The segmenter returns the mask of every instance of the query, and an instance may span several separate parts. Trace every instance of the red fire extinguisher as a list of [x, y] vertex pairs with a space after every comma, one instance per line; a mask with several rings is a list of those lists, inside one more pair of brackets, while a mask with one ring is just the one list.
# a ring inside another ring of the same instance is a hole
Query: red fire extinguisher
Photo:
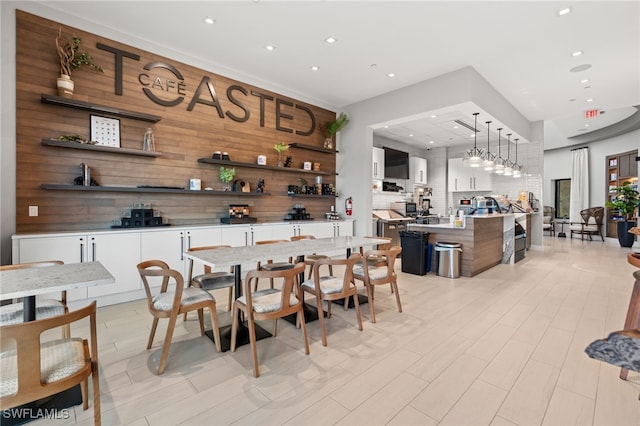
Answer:
[[346, 199], [345, 204], [345, 211], [347, 216], [351, 216], [352, 214], [353, 205], [352, 201], [352, 197], [350, 197]]

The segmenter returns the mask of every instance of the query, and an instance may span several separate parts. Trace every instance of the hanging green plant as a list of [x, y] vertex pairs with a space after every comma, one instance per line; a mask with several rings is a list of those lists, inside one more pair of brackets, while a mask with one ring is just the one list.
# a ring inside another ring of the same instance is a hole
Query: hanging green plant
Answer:
[[221, 166], [219, 172], [220, 180], [225, 183], [228, 183], [232, 181], [236, 173], [235, 168], [226, 168], [223, 166]]

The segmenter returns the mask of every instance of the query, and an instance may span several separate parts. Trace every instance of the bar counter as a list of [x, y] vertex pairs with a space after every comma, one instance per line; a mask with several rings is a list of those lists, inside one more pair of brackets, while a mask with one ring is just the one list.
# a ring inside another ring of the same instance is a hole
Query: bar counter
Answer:
[[429, 243], [434, 245], [438, 242], [453, 242], [462, 244], [461, 263], [461, 276], [471, 277], [503, 262], [503, 241], [504, 227], [503, 223], [504, 217], [514, 215], [493, 214], [491, 215], [479, 215], [465, 216], [465, 224], [463, 228], [456, 228], [449, 224], [430, 225], [426, 224], [409, 224], [407, 229], [415, 231], [429, 233]]

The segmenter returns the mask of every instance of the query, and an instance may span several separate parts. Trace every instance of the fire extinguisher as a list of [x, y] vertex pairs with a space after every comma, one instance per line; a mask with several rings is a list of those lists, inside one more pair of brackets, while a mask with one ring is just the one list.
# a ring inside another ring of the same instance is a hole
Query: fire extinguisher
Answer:
[[353, 205], [352, 201], [352, 197], [350, 197], [346, 199], [345, 204], [345, 211], [347, 216], [351, 216], [352, 214]]

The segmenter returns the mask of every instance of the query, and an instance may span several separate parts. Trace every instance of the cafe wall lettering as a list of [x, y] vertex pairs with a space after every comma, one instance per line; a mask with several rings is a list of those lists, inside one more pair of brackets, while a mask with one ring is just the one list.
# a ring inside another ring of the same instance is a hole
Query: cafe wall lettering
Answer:
[[[308, 107], [253, 90], [249, 91], [241, 85], [232, 85], [227, 88], [225, 95], [226, 99], [221, 100], [218, 96], [214, 83], [209, 76], [204, 75], [201, 79], [186, 109], [192, 111], [200, 104], [215, 108], [219, 118], [223, 119], [227, 117], [235, 122], [246, 122], [250, 117], [252, 112], [242, 101], [242, 97], [253, 96], [259, 98], [260, 127], [265, 127], [265, 110], [271, 105], [275, 107], [276, 130], [301, 136], [310, 136], [316, 129], [316, 120], [314, 114]], [[153, 102], [164, 107], [173, 107], [181, 104], [186, 98], [188, 84], [179, 70], [171, 64], [155, 61], [142, 66], [143, 71], [138, 74], [138, 80], [144, 93]], [[141, 59], [139, 55], [109, 46], [102, 43], [96, 43], [97, 48], [114, 54], [115, 62], [115, 95], [124, 96], [123, 79], [125, 59], [129, 59], [137, 62]], [[288, 112], [294, 109], [303, 111], [310, 117], [310, 125], [306, 129], [296, 128], [295, 117]], [[240, 112], [236, 113], [223, 106], [228, 102], [238, 108]], [[284, 122], [291, 123], [290, 127]]]

